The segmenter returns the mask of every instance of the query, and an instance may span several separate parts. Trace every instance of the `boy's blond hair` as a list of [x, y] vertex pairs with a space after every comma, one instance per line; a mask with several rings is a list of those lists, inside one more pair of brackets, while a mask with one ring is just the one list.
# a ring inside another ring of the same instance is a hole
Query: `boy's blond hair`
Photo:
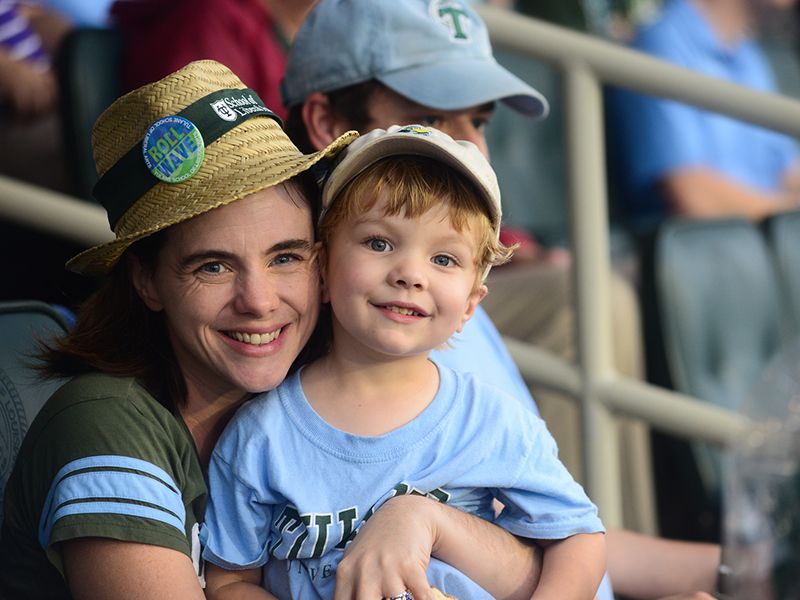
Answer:
[[322, 218], [319, 229], [320, 240], [327, 246], [334, 230], [344, 222], [370, 210], [383, 195], [387, 200], [386, 215], [402, 215], [407, 218], [416, 218], [442, 202], [448, 204], [452, 226], [458, 233], [471, 226], [476, 240], [474, 263], [477, 272], [476, 287], [481, 284], [488, 267], [503, 264], [509, 261], [516, 246], [508, 247], [501, 243], [486, 211], [485, 202], [474, 185], [454, 169], [436, 160], [421, 156], [403, 155], [388, 157], [378, 161], [360, 173], [342, 189]]

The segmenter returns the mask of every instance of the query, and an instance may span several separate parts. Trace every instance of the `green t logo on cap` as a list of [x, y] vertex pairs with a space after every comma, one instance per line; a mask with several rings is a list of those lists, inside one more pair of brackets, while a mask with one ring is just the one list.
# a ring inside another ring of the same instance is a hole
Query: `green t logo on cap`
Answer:
[[469, 15], [466, 9], [462, 3], [456, 0], [436, 0], [430, 4], [430, 13], [450, 30], [450, 39], [456, 41], [469, 41], [469, 36], [468, 25]]
[[145, 163], [148, 169], [156, 178], [168, 183], [179, 183], [192, 177], [201, 168], [204, 158], [204, 143], [202, 135], [194, 124], [187, 119], [177, 116], [169, 116], [160, 119], [153, 123], [145, 135], [142, 144], [142, 150]]

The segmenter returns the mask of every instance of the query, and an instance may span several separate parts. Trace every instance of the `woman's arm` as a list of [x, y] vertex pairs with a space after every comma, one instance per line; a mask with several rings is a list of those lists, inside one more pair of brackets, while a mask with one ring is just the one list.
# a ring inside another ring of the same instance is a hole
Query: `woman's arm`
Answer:
[[413, 593], [415, 600], [431, 600], [430, 592], [425, 573], [431, 555], [457, 568], [498, 599], [530, 598], [537, 584], [541, 568], [541, 551], [534, 545], [520, 540], [501, 528], [480, 518], [424, 497], [410, 495], [393, 498], [378, 510], [361, 529], [337, 568], [335, 600], [390, 597], [408, 589]]
[[179, 551], [158, 546], [98, 538], [84, 538], [63, 543], [62, 551], [65, 579], [75, 600], [204, 600], [205, 598], [190, 558]]
[[604, 533], [591, 534], [579, 534], [560, 540], [539, 541], [544, 548], [543, 566], [540, 583], [532, 599], [539, 600], [549, 599], [558, 600], [573, 598], [578, 599], [594, 598], [605, 571], [606, 563], [606, 546]]

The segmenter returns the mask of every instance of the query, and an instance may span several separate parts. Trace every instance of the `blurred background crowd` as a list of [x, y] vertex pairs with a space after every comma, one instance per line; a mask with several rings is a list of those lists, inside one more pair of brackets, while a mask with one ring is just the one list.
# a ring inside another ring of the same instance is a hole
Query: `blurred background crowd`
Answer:
[[[800, 183], [796, 139], [680, 103], [611, 88], [604, 90], [612, 265], [617, 276], [635, 292], [641, 317], [632, 318], [641, 340], [640, 363], [627, 373], [726, 407], [739, 409], [762, 370], [800, 324], [798, 301], [788, 297], [777, 277], [756, 283], [731, 306], [725, 294], [745, 281], [711, 289], [698, 308], [679, 308], [684, 299], [661, 294], [654, 267], [666, 225], [674, 220], [733, 221], [728, 228], [701, 232], [705, 239], [721, 238], [718, 253], [703, 258], [691, 250], [683, 269], [708, 283], [701, 264], [718, 265], [733, 257], [726, 243], [753, 257], [739, 237], [742, 227], [770, 240], [780, 232], [777, 216], [800, 208]], [[0, 0], [0, 175], [92, 203], [93, 165], [89, 142], [91, 121], [119, 94], [170, 73], [193, 59], [213, 58], [229, 66], [281, 116], [280, 82], [293, 37], [313, 0]], [[760, 91], [800, 98], [800, 42], [797, 31], [800, 9], [793, 0], [495, 0], [490, 2], [523, 15], [630, 47], [678, 65]], [[502, 189], [507, 237], [522, 244], [520, 254], [567, 267], [571, 263], [562, 78], [556, 67], [498, 48], [494, 54], [501, 63], [544, 93], [552, 110], [544, 122], [524, 122], [505, 105], [497, 104], [486, 137]], [[662, 433], [650, 437], [657, 521], [640, 520], [638, 528], [676, 538], [715, 541], [721, 539], [721, 490], [718, 454]], [[0, 300], [36, 299], [73, 309], [93, 285], [63, 271], [64, 261], [83, 248], [77, 245], [2, 219], [0, 245], [8, 260]], [[556, 397], [548, 403], [536, 396], [543, 414], [556, 435], [565, 461], [580, 479], [580, 436], [574, 403]], [[670, 357], [675, 344], [663, 327], [671, 309], [692, 313], [698, 319], [685, 327], [697, 336], [683, 353], [695, 371], [707, 363], [711, 374], [686, 374]], [[712, 320], [725, 335], [704, 342], [697, 332], [712, 326]], [[574, 343], [558, 353], [574, 360]], [[731, 360], [730, 348], [742, 350]], [[746, 326], [736, 338], [737, 325]]]

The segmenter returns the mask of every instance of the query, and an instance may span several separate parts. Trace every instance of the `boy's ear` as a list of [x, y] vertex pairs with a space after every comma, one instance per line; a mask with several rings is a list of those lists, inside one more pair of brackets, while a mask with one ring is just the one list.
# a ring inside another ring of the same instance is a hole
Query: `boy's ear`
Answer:
[[320, 150], [328, 146], [338, 136], [336, 120], [332, 112], [329, 100], [325, 94], [318, 92], [314, 92], [307, 97], [303, 105], [301, 113], [308, 135], [309, 140], [316, 150]]
[[476, 309], [481, 300], [488, 294], [488, 288], [486, 285], [482, 284], [478, 289], [472, 292], [468, 299], [466, 307], [460, 324], [456, 331], [460, 333], [468, 320], [473, 316]]
[[153, 281], [153, 274], [151, 270], [143, 265], [139, 259], [133, 254], [129, 253], [125, 259], [128, 261], [128, 266], [131, 277], [132, 284], [136, 290], [138, 295], [149, 309], [155, 312], [163, 311], [163, 306]]

